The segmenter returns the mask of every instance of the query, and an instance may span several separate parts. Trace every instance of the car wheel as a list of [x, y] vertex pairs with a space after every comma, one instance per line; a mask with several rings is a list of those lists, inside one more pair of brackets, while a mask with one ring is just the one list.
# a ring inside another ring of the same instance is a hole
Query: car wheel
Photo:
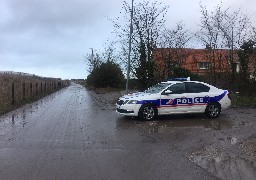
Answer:
[[142, 106], [139, 111], [139, 117], [144, 120], [151, 120], [155, 118], [157, 114], [157, 110], [155, 106], [150, 104], [146, 104]]
[[207, 105], [206, 110], [205, 112], [208, 117], [211, 118], [215, 118], [219, 116], [220, 114], [221, 109], [219, 104], [215, 103], [211, 103]]

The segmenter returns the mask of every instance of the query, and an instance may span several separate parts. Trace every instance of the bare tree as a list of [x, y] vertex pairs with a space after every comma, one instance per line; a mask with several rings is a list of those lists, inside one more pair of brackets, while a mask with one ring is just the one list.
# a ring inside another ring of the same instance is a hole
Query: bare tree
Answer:
[[222, 46], [222, 37], [220, 28], [218, 25], [218, 21], [222, 18], [221, 7], [219, 4], [216, 8], [215, 11], [211, 12], [208, 11], [206, 6], [203, 6], [201, 3], [200, 5], [202, 17], [201, 18], [200, 28], [200, 33], [195, 34], [205, 46], [207, 51], [206, 52], [206, 60], [208, 64], [210, 72], [209, 73], [210, 78], [212, 82], [212, 83], [216, 85], [217, 80], [216, 65], [217, 53], [218, 49]]
[[105, 62], [109, 61], [110, 62], [114, 62], [119, 64], [120, 62], [118, 61], [120, 61], [117, 54], [116, 43], [115, 41], [110, 41], [112, 42], [107, 42], [105, 45], [104, 49], [102, 53], [102, 60]]
[[[254, 49], [252, 57], [250, 64], [250, 65], [252, 68], [252, 77], [255, 81], [256, 79], [256, 47], [254, 47]], [[252, 32], [252, 37], [251, 40], [252, 38], [255, 43], [256, 41], [256, 29], [254, 26], [252, 29], [253, 33]]]
[[249, 39], [249, 32], [251, 24], [249, 18], [246, 14], [242, 13], [240, 9], [236, 11], [232, 12], [228, 11], [230, 10], [229, 8], [221, 12], [221, 20], [218, 21], [218, 26], [221, 30], [223, 37], [225, 47], [226, 47], [231, 50], [230, 51], [230, 55], [229, 62], [230, 63], [232, 72], [231, 77], [232, 82], [233, 82], [235, 78], [236, 68], [236, 64], [238, 60], [234, 58], [237, 51], [243, 44], [243, 43]]
[[91, 48], [91, 52], [89, 55], [89, 53], [84, 56], [84, 60], [88, 67], [87, 71], [90, 73], [95, 69], [100, 66], [102, 62], [101, 58], [99, 54], [94, 52], [93, 48]]
[[200, 25], [201, 29], [198, 37], [205, 45], [208, 50], [209, 55], [210, 70], [211, 70], [210, 74], [213, 78], [214, 84], [216, 84], [216, 80], [217, 75], [216, 70], [216, 63], [219, 58], [218, 55], [218, 49], [230, 49], [230, 55], [229, 62], [231, 69], [232, 74], [231, 76], [233, 81], [235, 76], [236, 68], [235, 60], [234, 59], [234, 53], [236, 48], [237, 50], [248, 37], [248, 34], [250, 23], [248, 16], [242, 13], [240, 9], [234, 12], [230, 12], [230, 8], [223, 9], [221, 4], [217, 5], [217, 6], [213, 12], [209, 12], [206, 7], [200, 4], [202, 16]]
[[[156, 1], [154, 2], [144, 1], [138, 3], [134, 5], [134, 13], [132, 22], [133, 22], [132, 50], [131, 67], [131, 71], [135, 77], [139, 79], [143, 88], [152, 84], [155, 78], [154, 71], [153, 52], [156, 46], [159, 37], [159, 33], [164, 26], [165, 22], [165, 17], [168, 7]], [[122, 46], [123, 54], [126, 58], [128, 54], [128, 38], [130, 27], [129, 29], [130, 14], [131, 8], [129, 4], [125, 0], [123, 7], [124, 19], [126, 20], [126, 24], [120, 24], [118, 19], [114, 23], [115, 31], [119, 38]], [[124, 63], [126, 64], [127, 60], [125, 59]]]
[[181, 22], [178, 22], [174, 28], [172, 29], [164, 29], [164, 30], [161, 34], [160, 38], [160, 42], [158, 43], [158, 47], [160, 47], [156, 55], [159, 59], [161, 61], [157, 61], [158, 65], [157, 67], [158, 69], [159, 74], [158, 75], [161, 80], [165, 80], [169, 77], [173, 76], [173, 75], [175, 68], [179, 67], [183, 64], [185, 64], [185, 61], [188, 54], [187, 53], [186, 49], [184, 49], [187, 43], [191, 38], [188, 33], [188, 30], [185, 29], [185, 25]]
[[90, 74], [95, 68], [99, 67], [102, 63], [107, 62], [111, 62], [118, 63], [119, 65], [118, 59], [119, 59], [117, 55], [116, 56], [117, 50], [116, 52], [115, 43], [117, 42], [112, 41], [110, 42], [106, 42], [104, 45], [104, 49], [102, 50], [93, 50], [95, 49], [91, 48], [91, 53], [87, 53], [84, 57], [84, 60], [88, 68], [87, 69], [87, 70]]

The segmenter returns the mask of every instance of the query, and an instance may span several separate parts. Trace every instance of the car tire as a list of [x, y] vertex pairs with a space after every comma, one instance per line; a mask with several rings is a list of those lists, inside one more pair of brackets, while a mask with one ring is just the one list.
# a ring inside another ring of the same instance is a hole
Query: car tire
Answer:
[[205, 112], [206, 116], [208, 116], [210, 118], [216, 118], [220, 115], [221, 109], [220, 105], [217, 103], [211, 103], [207, 105]]
[[155, 106], [151, 104], [146, 104], [142, 105], [139, 111], [139, 117], [144, 120], [153, 120], [157, 115], [157, 110]]

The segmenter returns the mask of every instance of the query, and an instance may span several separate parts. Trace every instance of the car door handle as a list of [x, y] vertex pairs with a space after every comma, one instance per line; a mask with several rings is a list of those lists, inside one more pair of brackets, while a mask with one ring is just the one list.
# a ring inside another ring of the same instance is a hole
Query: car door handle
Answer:
[[180, 97], [182, 98], [186, 98], [186, 96], [182, 96], [184, 97]]

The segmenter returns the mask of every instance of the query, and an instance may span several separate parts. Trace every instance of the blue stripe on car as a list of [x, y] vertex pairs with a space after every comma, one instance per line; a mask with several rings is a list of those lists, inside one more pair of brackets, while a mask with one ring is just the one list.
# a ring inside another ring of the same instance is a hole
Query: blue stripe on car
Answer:
[[222, 93], [222, 94], [218, 96], [210, 97], [208, 103], [220, 101], [227, 93], [229, 91], [224, 91], [224, 93]]
[[137, 104], [142, 104], [151, 103], [157, 106], [160, 106], [160, 99], [156, 99], [158, 100], [147, 100], [137, 101]]
[[204, 97], [186, 98], [179, 98], [173, 99], [172, 103], [170, 104], [167, 103], [171, 100], [169, 99], [165, 99], [149, 100], [145, 100], [137, 101], [137, 104], [142, 104], [151, 103], [157, 106], [163, 105], [167, 105], [174, 106], [181, 104], [192, 104], [190, 105], [197, 104], [207, 104], [213, 102], [217, 102], [221, 100], [227, 93], [229, 91], [225, 91], [220, 95], [212, 97]]

